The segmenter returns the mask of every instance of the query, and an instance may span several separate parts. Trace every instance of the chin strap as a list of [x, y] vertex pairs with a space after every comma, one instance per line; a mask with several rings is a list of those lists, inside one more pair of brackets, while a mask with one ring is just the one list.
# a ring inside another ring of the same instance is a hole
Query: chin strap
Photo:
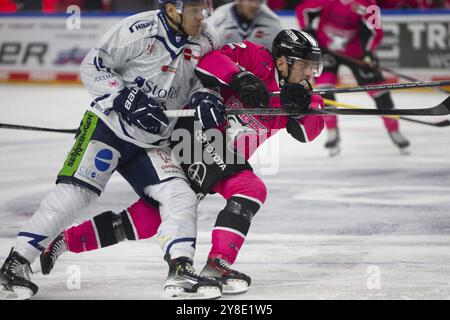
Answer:
[[[166, 12], [164, 9], [164, 17], [168, 19], [171, 22], [178, 28], [177, 32], [179, 32], [186, 36], [187, 36], [187, 34], [184, 29], [182, 25], [183, 20], [183, 16], [181, 13], [180, 16], [181, 20], [180, 23], [176, 23]], [[169, 26], [170, 28], [170, 25]]]

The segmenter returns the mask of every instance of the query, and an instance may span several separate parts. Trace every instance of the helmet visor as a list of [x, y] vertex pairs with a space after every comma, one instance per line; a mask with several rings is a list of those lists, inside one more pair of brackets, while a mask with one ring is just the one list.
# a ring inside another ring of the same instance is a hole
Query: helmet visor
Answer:
[[301, 58], [289, 56], [287, 59], [288, 63], [293, 67], [295, 64], [295, 67], [300, 69], [304, 74], [308, 74], [310, 71], [314, 77], [318, 77], [322, 74], [323, 68], [323, 64], [322, 60], [309, 60]]
[[202, 14], [203, 18], [206, 18], [210, 16], [213, 10], [212, 0], [196, 0], [188, 1], [184, 0], [186, 1], [177, 1], [176, 6], [177, 4], [177, 10], [180, 14], [192, 17], [195, 17], [201, 14]]

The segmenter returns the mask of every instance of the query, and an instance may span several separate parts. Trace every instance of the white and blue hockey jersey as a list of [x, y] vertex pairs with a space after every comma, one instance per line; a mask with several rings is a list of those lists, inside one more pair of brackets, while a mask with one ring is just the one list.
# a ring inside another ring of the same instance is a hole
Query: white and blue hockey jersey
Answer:
[[81, 77], [82, 81], [94, 99], [89, 110], [98, 115], [115, 134], [122, 139], [142, 147], [161, 147], [166, 145], [177, 119], [172, 118], [168, 127], [162, 128], [159, 135], [153, 135], [124, 121], [121, 115], [112, 109], [112, 104], [119, 91], [125, 87], [132, 88], [138, 88], [149, 96], [157, 100], [168, 110], [182, 109], [189, 102], [189, 98], [192, 93], [203, 89], [200, 82], [194, 74], [194, 70], [200, 58], [210, 51], [218, 47], [218, 39], [214, 28], [207, 23], [203, 22], [200, 34], [194, 37], [186, 37], [170, 29], [161, 11], [155, 10], [134, 15], [123, 20], [104, 35], [100, 42], [99, 46], [91, 50], [85, 58], [81, 66]]
[[277, 15], [264, 4], [262, 4], [259, 12], [256, 18], [249, 23], [248, 21], [241, 21], [238, 16], [235, 8], [235, 4], [233, 2], [221, 6], [215, 9], [210, 17], [206, 21], [215, 27], [219, 35], [221, 46], [227, 43], [239, 43], [246, 40], [262, 45], [271, 51], [272, 42], [276, 36], [283, 28], [280, 20]]

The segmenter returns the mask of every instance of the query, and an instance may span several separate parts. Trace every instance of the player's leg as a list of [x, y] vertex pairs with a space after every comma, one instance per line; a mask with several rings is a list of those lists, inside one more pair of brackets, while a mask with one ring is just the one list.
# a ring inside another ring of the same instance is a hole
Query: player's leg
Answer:
[[[120, 154], [114, 146], [114, 139], [110, 140], [104, 138], [113, 133], [93, 114], [87, 111], [83, 119], [73, 147], [67, 158], [63, 167], [58, 176], [57, 184], [54, 188], [41, 202], [38, 209], [22, 229], [10, 254], [1, 270], [1, 277], [0, 294], [7, 298], [28, 298], [37, 292], [37, 286], [32, 283], [29, 275], [30, 265], [62, 230], [69, 226], [81, 212], [100, 195], [117, 165]], [[108, 163], [94, 161], [98, 156], [107, 154], [109, 161]]]
[[[359, 85], [380, 84], [385, 82], [383, 75], [379, 69], [375, 70], [369, 67], [363, 67], [351, 64], [349, 65]], [[402, 134], [399, 129], [399, 120], [394, 118], [386, 117], [382, 117], [383, 123], [391, 140], [403, 153], [410, 144], [408, 140]], [[386, 110], [393, 109], [394, 105], [390, 91], [369, 91], [368, 94], [374, 99], [377, 109]]]
[[135, 158], [126, 167], [121, 169], [122, 174], [139, 194], [143, 198], [153, 199], [159, 203], [159, 209], [161, 220], [157, 236], [163, 250], [165, 259], [169, 265], [169, 270], [164, 289], [163, 297], [174, 299], [213, 299], [221, 296], [221, 285], [218, 281], [199, 276], [193, 268], [193, 262], [197, 233], [197, 197], [190, 187], [180, 166], [171, 159], [170, 149], [151, 149]]
[[[338, 58], [333, 55], [329, 54], [324, 54], [324, 69], [321, 75], [315, 81], [316, 87], [321, 88], [332, 88], [336, 86], [337, 82], [337, 78], [339, 63]], [[324, 117], [325, 123], [327, 130], [327, 140], [325, 144], [325, 148], [329, 151], [330, 156], [336, 156], [340, 151], [340, 137], [339, 133], [338, 120], [337, 116], [333, 115], [329, 115]], [[333, 94], [323, 95], [323, 98], [331, 100], [336, 100], [335, 95]]]
[[215, 185], [213, 190], [223, 196], [227, 201], [225, 208], [219, 212], [212, 234], [212, 246], [209, 254], [207, 263], [200, 275], [210, 276], [221, 280], [224, 294], [238, 294], [246, 292], [251, 282], [250, 277], [231, 268], [230, 265], [234, 263], [247, 235], [253, 218], [266, 200], [267, 190], [262, 180], [258, 177], [250, 170], [244, 170], [225, 178]]
[[113, 245], [126, 240], [138, 240], [150, 238], [155, 235], [161, 222], [158, 206], [146, 203], [142, 198], [126, 209], [119, 213], [115, 213], [111, 211], [104, 212], [87, 221], [75, 226], [70, 227], [61, 233], [48, 247], [40, 256], [42, 273], [49, 274], [53, 268], [58, 257], [63, 253], [67, 251], [77, 253], [95, 250]]

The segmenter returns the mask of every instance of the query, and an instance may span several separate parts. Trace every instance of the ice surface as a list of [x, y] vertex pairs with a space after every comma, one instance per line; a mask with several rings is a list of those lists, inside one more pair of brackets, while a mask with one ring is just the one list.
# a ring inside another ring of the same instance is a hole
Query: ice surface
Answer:
[[[244, 295], [222, 299], [450, 299], [450, 128], [437, 128], [405, 122], [400, 123], [402, 131], [411, 141], [411, 156], [401, 155], [391, 142], [379, 118], [367, 117], [340, 117], [342, 155], [330, 159], [323, 147], [326, 136], [325, 132], [311, 144], [299, 144], [283, 131], [263, 148], [254, 159], [256, 170], [267, 184], [269, 195], [265, 205], [254, 219], [248, 238], [234, 267], [252, 276], [252, 288]], [[167, 270], [161, 251], [155, 238], [138, 242], [129, 242], [94, 252], [63, 255], [51, 276], [36, 275], [34, 279], [41, 289], [35, 299], [159, 299]], [[6, 257], [20, 228], [36, 209], [41, 199], [50, 190], [72, 142], [71, 135], [0, 129], [0, 262]], [[76, 128], [91, 98], [82, 87], [0, 85], [0, 122], [60, 128]], [[105, 210], [121, 210], [138, 198], [120, 176], [113, 176], [104, 195], [81, 217], [80, 221]], [[225, 203], [219, 196], [210, 196], [201, 204], [199, 210], [199, 235], [195, 266], [200, 270], [209, 250], [210, 232], [217, 214]], [[432, 107], [445, 99], [445, 95], [429, 91], [411, 92], [397, 92], [393, 95], [397, 108]], [[339, 95], [340, 101], [369, 107], [374, 105], [364, 93]], [[73, 280], [79, 270], [81, 278], [81, 289], [74, 288]], [[445, 119], [441, 117], [422, 118], [431, 121]], [[267, 161], [267, 155], [279, 155]]]

